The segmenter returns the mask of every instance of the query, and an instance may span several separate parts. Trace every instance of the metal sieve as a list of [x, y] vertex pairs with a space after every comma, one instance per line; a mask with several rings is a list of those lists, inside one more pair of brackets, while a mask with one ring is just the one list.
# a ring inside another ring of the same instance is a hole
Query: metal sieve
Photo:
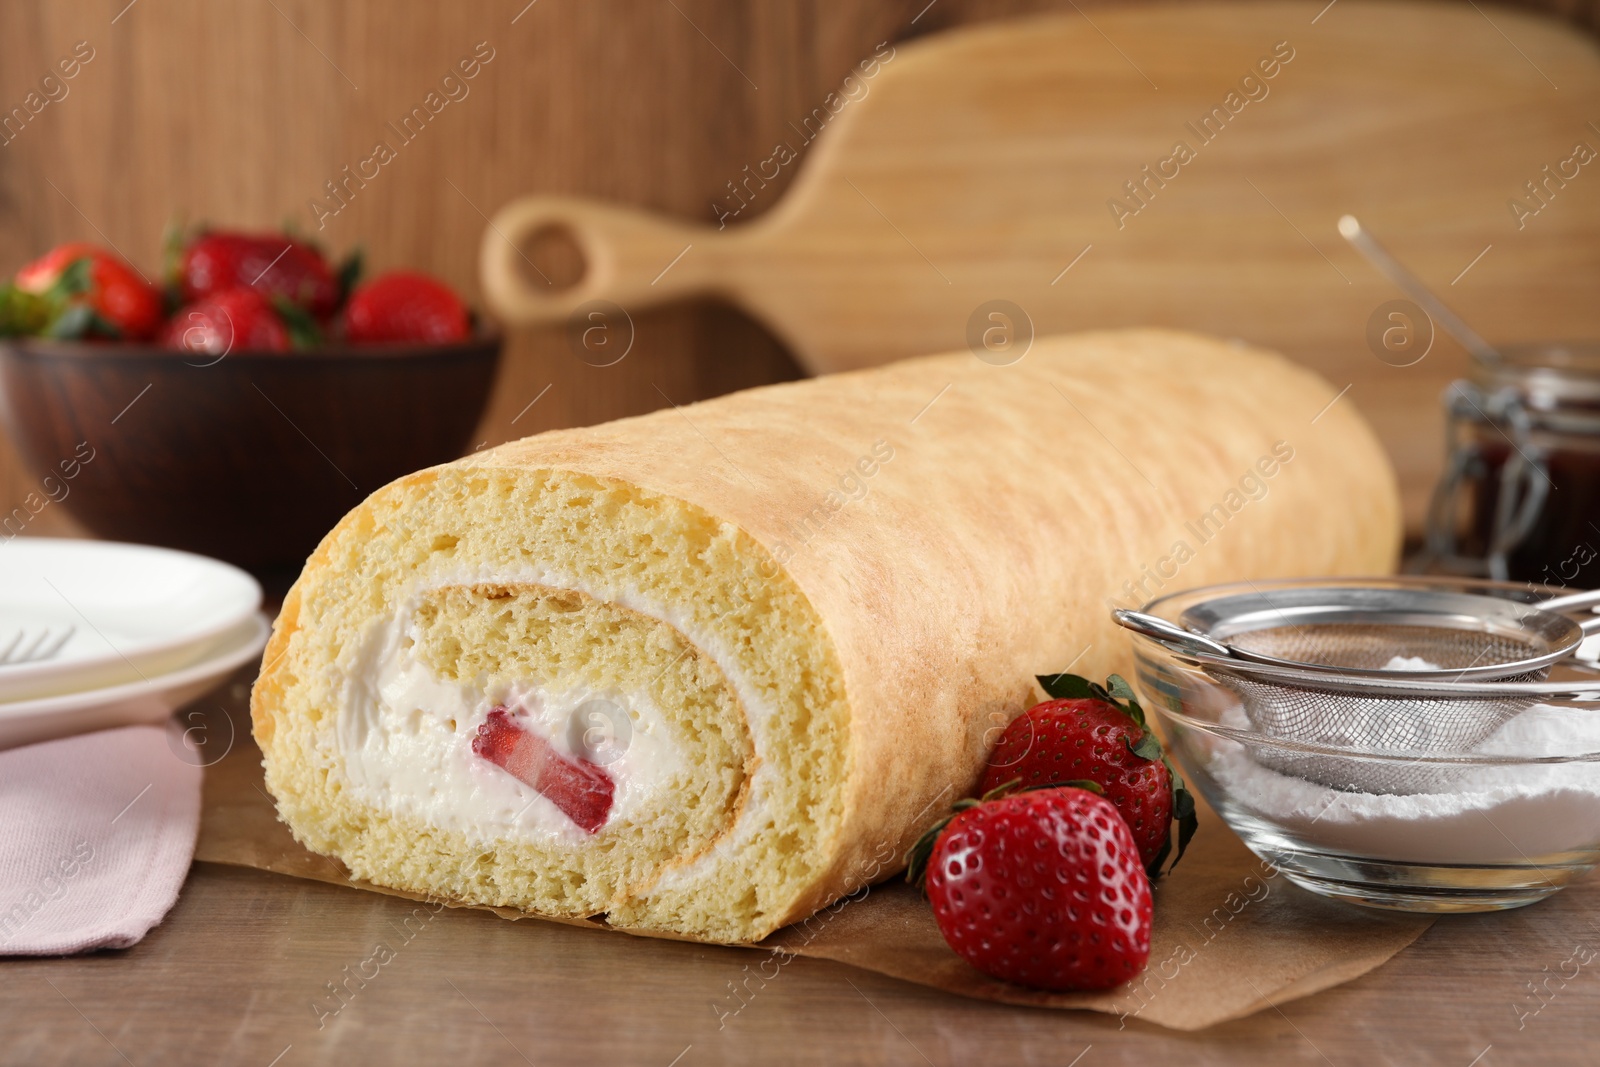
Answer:
[[[1575, 652], [1587, 633], [1600, 632], [1600, 615], [1581, 623], [1556, 612], [1600, 603], [1600, 591], [1535, 602], [1433, 589], [1421, 583], [1409, 587], [1313, 586], [1230, 594], [1194, 603], [1174, 623], [1149, 613], [1116, 610], [1118, 623], [1199, 661], [1209, 675], [1238, 694], [1253, 727], [1270, 738], [1368, 753], [1419, 757], [1469, 751], [1538, 699], [1510, 688], [1459, 686], [1461, 682], [1527, 683], [1544, 681], [1554, 663]], [[1369, 760], [1265, 747], [1256, 757], [1274, 768], [1336, 788], [1381, 793], [1425, 792], [1445, 786], [1449, 768], [1408, 766], [1403, 760]], [[1423, 669], [1388, 666], [1396, 657], [1427, 662]]]
[[[1401, 674], [1418, 679], [1460, 681], [1534, 676], [1577, 650], [1587, 634], [1600, 633], [1600, 615], [1581, 622], [1558, 612], [1600, 604], [1600, 590], [1534, 602], [1421, 587], [1369, 587], [1333, 585], [1235, 593], [1202, 601], [1184, 610], [1177, 624], [1143, 612], [1115, 611], [1121, 625], [1189, 651], [1305, 670], [1328, 670], [1382, 677]], [[1396, 657], [1427, 661], [1426, 670], [1387, 666]]]

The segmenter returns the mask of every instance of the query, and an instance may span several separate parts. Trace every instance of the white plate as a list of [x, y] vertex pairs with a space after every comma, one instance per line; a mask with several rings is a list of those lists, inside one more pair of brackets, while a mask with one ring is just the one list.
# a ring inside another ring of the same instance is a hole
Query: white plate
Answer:
[[76, 539], [18, 538], [0, 545], [0, 648], [21, 628], [31, 634], [46, 626], [59, 633], [70, 627], [72, 635], [52, 658], [36, 663], [0, 665], [0, 702], [12, 702], [141, 680], [195, 663], [206, 644], [237, 627], [260, 608], [261, 589], [243, 570], [202, 556], [156, 547]]
[[175, 710], [207, 692], [232, 671], [260, 655], [270, 631], [270, 624], [260, 613], [255, 613], [219, 639], [210, 655], [201, 662], [144, 680], [60, 696], [0, 704], [0, 748], [7, 748], [65, 736], [124, 725], [162, 722]]

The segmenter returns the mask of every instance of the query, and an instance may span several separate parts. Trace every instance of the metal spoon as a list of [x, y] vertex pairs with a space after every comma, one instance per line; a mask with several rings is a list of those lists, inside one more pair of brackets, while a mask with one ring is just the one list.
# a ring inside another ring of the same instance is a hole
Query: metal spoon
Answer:
[[1492, 366], [1503, 363], [1501, 354], [1449, 308], [1420, 280], [1383, 248], [1353, 215], [1346, 214], [1338, 220], [1338, 229], [1341, 235], [1387, 278], [1404, 291], [1481, 363]]

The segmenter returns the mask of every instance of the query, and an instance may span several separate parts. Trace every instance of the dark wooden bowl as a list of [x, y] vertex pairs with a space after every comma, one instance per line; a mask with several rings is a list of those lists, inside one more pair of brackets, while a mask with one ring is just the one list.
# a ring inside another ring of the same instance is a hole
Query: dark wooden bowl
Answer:
[[39, 487], [38, 499], [66, 509], [98, 536], [190, 550], [232, 562], [255, 572], [270, 589], [284, 589], [325, 532], [366, 495], [398, 476], [464, 455], [489, 396], [501, 352], [501, 337], [488, 332], [461, 344], [341, 346], [302, 352], [235, 351], [219, 359], [143, 345], [66, 343], [29, 339], [0, 342], [0, 415]]

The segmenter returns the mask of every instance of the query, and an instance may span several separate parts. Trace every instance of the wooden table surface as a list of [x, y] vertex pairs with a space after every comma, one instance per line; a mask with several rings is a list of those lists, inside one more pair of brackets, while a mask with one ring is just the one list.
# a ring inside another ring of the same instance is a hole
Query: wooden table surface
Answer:
[[[1475, 1065], [1596, 1063], [1600, 1054], [1600, 880], [1590, 878], [1537, 906], [1498, 915], [1443, 917], [1410, 948], [1374, 972], [1343, 986], [1196, 1034], [1177, 1033], [1115, 1016], [1016, 1008], [962, 999], [835, 963], [799, 957], [725, 1018], [752, 954], [742, 950], [630, 937], [535, 921], [509, 922], [486, 912], [429, 909], [405, 900], [242, 868], [197, 863], [168, 919], [132, 949], [62, 959], [9, 959], [0, 964], [0, 1065], [237, 1064], [253, 1067], [382, 1063], [646, 1065], [664, 1067], [727, 1063], [1045, 1064], [1084, 1067], [1133, 1063]], [[201, 704], [224, 707], [240, 730], [230, 758], [258, 759], [244, 726], [247, 673]], [[347, 969], [375, 975], [336, 1000], [328, 984], [345, 981]], [[380, 940], [395, 949], [386, 964], [364, 964]]]

